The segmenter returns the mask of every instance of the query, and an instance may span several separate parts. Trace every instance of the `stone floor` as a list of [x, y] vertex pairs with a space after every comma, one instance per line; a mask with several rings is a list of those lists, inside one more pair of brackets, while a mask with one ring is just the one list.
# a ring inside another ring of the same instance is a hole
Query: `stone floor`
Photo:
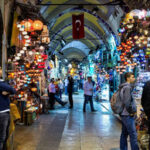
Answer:
[[[67, 104], [64, 108], [59, 105], [56, 106], [56, 109], [47, 114], [40, 115], [39, 119], [35, 123], [30, 126], [17, 126], [15, 134], [15, 150], [119, 150], [119, 141], [121, 126], [119, 120], [115, 117], [112, 114], [109, 110], [109, 104], [107, 103], [99, 104], [101, 103], [94, 102], [95, 108], [99, 111], [92, 113], [90, 110], [89, 104], [87, 104], [87, 110], [84, 114], [82, 110], [83, 102], [83, 94], [81, 93], [73, 96], [74, 102], [74, 108], [70, 111]], [[67, 100], [67, 97], [63, 96], [63, 100]]]

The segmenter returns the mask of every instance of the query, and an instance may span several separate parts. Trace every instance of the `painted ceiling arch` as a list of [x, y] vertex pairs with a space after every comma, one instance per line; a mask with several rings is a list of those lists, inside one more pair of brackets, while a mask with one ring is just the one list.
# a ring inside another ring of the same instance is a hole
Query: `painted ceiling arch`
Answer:
[[[94, 46], [96, 48], [98, 44], [99, 46], [100, 45], [104, 43], [101, 37], [101, 35], [97, 35], [96, 32], [94, 38], [93, 35], [95, 34], [91, 34], [88, 36], [90, 36], [88, 40], [87, 38], [86, 40], [82, 39], [80, 40], [83, 41], [85, 44], [86, 42], [86, 44], [89, 48], [89, 49]], [[65, 29], [60, 29], [56, 34], [55, 36], [58, 34], [64, 35], [65, 32], [68, 32], [69, 33], [68, 36], [72, 36], [72, 26], [71, 28], [72, 24], [70, 24], [66, 27], [63, 28]], [[54, 43], [50, 45], [56, 50], [56, 48], [58, 52], [61, 48], [59, 43], [55, 44], [57, 43]], [[90, 31], [91, 29], [91, 32], [94, 32], [94, 30], [92, 31], [92, 29], [90, 27], [86, 26], [85, 27], [85, 35], [87, 31], [87, 33], [90, 33], [89, 29]], [[96, 38], [100, 40], [94, 40], [96, 41], [90, 40], [91, 39], [95, 39]], [[70, 42], [74, 41], [72, 40], [74, 39], [70, 39]], [[95, 43], [96, 45], [92, 45]], [[69, 29], [70, 30], [67, 29], [68, 27]], [[60, 49], [58, 49], [59, 46]], [[53, 39], [55, 39], [54, 37]]]
[[85, 58], [87, 56], [84, 52], [83, 54], [83, 51], [80, 51], [82, 50], [75, 47], [70, 47], [68, 48], [63, 50], [63, 54], [65, 55], [65, 59], [66, 57], [69, 61], [73, 60], [82, 61], [84, 57]]
[[[60, 1], [52, 0], [45, 0], [41, 3], [44, 4], [48, 3], [53, 4], [70, 4], [72, 3], [81, 4], [85, 3], [83, 4], [89, 4], [89, 3], [93, 4], [97, 4], [110, 2], [113, 0], [91, 0], [93, 1], [89, 0], [75, 0], [77, 1], [71, 0], [58, 0]], [[46, 9], [45, 8], [44, 17], [45, 18], [47, 19], [48, 17], [51, 21], [52, 17], [50, 14], [53, 14], [55, 16], [61, 12], [62, 12], [67, 9], [68, 9], [68, 7], [67, 5], [65, 5], [62, 7], [61, 7], [57, 5], [53, 6], [52, 5], [50, 9], [50, 7]], [[99, 9], [100, 16], [105, 19], [106, 19], [106, 15], [107, 17], [112, 11], [109, 6], [97, 6]], [[89, 6], [84, 6], [84, 8], [93, 9], [93, 7]], [[69, 6], [69, 9], [70, 8], [74, 8], [74, 6]]]
[[[46, 20], [48, 24], [49, 28], [52, 33], [50, 34], [51, 38], [50, 51], [52, 50], [61, 51], [61, 49], [63, 49], [60, 41], [56, 42], [58, 38], [59, 40], [61, 35], [65, 41], [66, 40], [67, 45], [73, 42], [72, 35], [72, 14], [78, 14], [82, 12], [84, 13], [85, 31], [85, 39], [80, 39], [81, 43], [86, 45], [89, 49], [92, 47], [97, 47], [97, 45], [106, 44], [104, 45], [109, 44], [106, 38], [109, 36], [114, 36], [115, 39], [117, 39], [111, 27], [107, 22], [108, 17], [110, 16], [113, 11], [114, 13], [114, 7], [104, 6], [96, 5], [98, 6], [85, 6], [82, 8], [77, 7], [79, 6], [67, 5], [63, 5], [63, 7], [59, 5], [52, 5], [48, 7], [44, 7], [42, 11], [42, 8], [41, 11], [43, 16]], [[87, 4], [91, 3], [96, 4], [111, 2], [113, 0], [75, 0], [77, 1], [71, 0], [58, 0], [60, 1], [52, 0], [42, 0], [42, 4], [50, 3], [48, 4], [70, 4], [74, 3], [79, 4]], [[84, 54], [86, 50], [87, 56], [89, 51], [89, 50], [83, 48], [77, 51], [80, 51], [75, 53], [80, 55], [81, 50]], [[93, 7], [97, 7], [99, 10], [94, 15], [92, 11]], [[71, 55], [72, 47], [69, 48], [71, 49], [67, 48], [69, 54]], [[89, 39], [100, 39], [94, 41]], [[67, 56], [67, 53], [65, 49], [65, 53]]]

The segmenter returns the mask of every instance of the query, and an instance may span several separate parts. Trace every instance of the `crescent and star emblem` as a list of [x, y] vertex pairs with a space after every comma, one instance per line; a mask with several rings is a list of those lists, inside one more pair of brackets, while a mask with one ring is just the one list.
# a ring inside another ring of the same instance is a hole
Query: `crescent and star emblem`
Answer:
[[82, 24], [80, 20], [76, 20], [75, 23], [77, 27], [77, 31], [79, 31], [79, 28], [81, 25]]

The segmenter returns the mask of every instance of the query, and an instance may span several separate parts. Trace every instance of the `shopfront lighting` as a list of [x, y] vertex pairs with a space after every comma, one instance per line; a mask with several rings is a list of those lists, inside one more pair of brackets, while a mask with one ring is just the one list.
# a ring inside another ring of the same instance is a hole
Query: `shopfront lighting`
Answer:
[[33, 32], [33, 21], [30, 19], [28, 19], [28, 20], [24, 22], [25, 31], [31, 32], [32, 30]]
[[34, 53], [31, 51], [29, 51], [29, 55], [32, 55]]
[[139, 38], [136, 34], [136, 36], [134, 36], [134, 39], [137, 40]]
[[26, 52], [23, 50], [21, 50], [20, 53], [23, 54]]
[[25, 35], [24, 38], [27, 39], [29, 38], [29, 35]]
[[20, 27], [22, 28], [18, 28], [20, 29], [18, 30], [23, 32], [24, 30], [24, 28]]
[[20, 60], [20, 57], [15, 57], [16, 60]]
[[43, 29], [43, 23], [39, 20], [35, 20], [33, 23], [33, 29], [38, 31]]
[[27, 50], [27, 47], [23, 47], [23, 50]]
[[40, 46], [40, 50], [44, 50], [45, 49], [44, 46]]
[[21, 24], [19, 22], [17, 25], [17, 28], [21, 28]]
[[25, 43], [25, 46], [28, 47], [30, 45], [27, 43]]
[[19, 53], [16, 55], [20, 57], [21, 55], [21, 53]]
[[27, 32], [25, 31], [22, 32], [23, 35], [27, 35]]
[[144, 34], [147, 35], [148, 35], [149, 31], [148, 33], [148, 30], [144, 30]]
[[27, 42], [25, 43], [30, 43], [32, 41], [29, 39], [25, 41]]
[[129, 29], [133, 28], [134, 25], [132, 24], [127, 24], [127, 28]]
[[147, 41], [143, 41], [143, 44], [146, 45], [147, 45]]

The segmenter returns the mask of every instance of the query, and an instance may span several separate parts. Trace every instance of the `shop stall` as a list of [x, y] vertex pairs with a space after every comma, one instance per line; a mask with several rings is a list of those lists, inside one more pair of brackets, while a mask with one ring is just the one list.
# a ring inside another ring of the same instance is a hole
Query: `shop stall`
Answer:
[[[19, 20], [15, 20], [14, 25], [15, 31], [16, 29], [15, 35], [17, 35], [17, 39], [14, 41], [16, 42], [15, 55], [11, 56], [8, 60], [10, 66], [11, 65], [10, 69], [8, 73], [8, 77], [12, 82], [12, 84], [17, 91], [17, 94], [15, 98], [17, 101], [18, 108], [21, 115], [21, 122], [27, 125], [29, 125], [33, 123], [38, 117], [41, 112], [42, 108], [40, 97], [45, 92], [46, 84], [46, 79], [44, 75], [44, 69], [47, 69], [46, 62], [48, 58], [48, 56], [45, 52], [50, 41], [48, 28], [47, 27], [42, 21], [37, 18], [38, 19], [26, 18], [28, 19]], [[14, 35], [11, 36], [14, 37]]]

